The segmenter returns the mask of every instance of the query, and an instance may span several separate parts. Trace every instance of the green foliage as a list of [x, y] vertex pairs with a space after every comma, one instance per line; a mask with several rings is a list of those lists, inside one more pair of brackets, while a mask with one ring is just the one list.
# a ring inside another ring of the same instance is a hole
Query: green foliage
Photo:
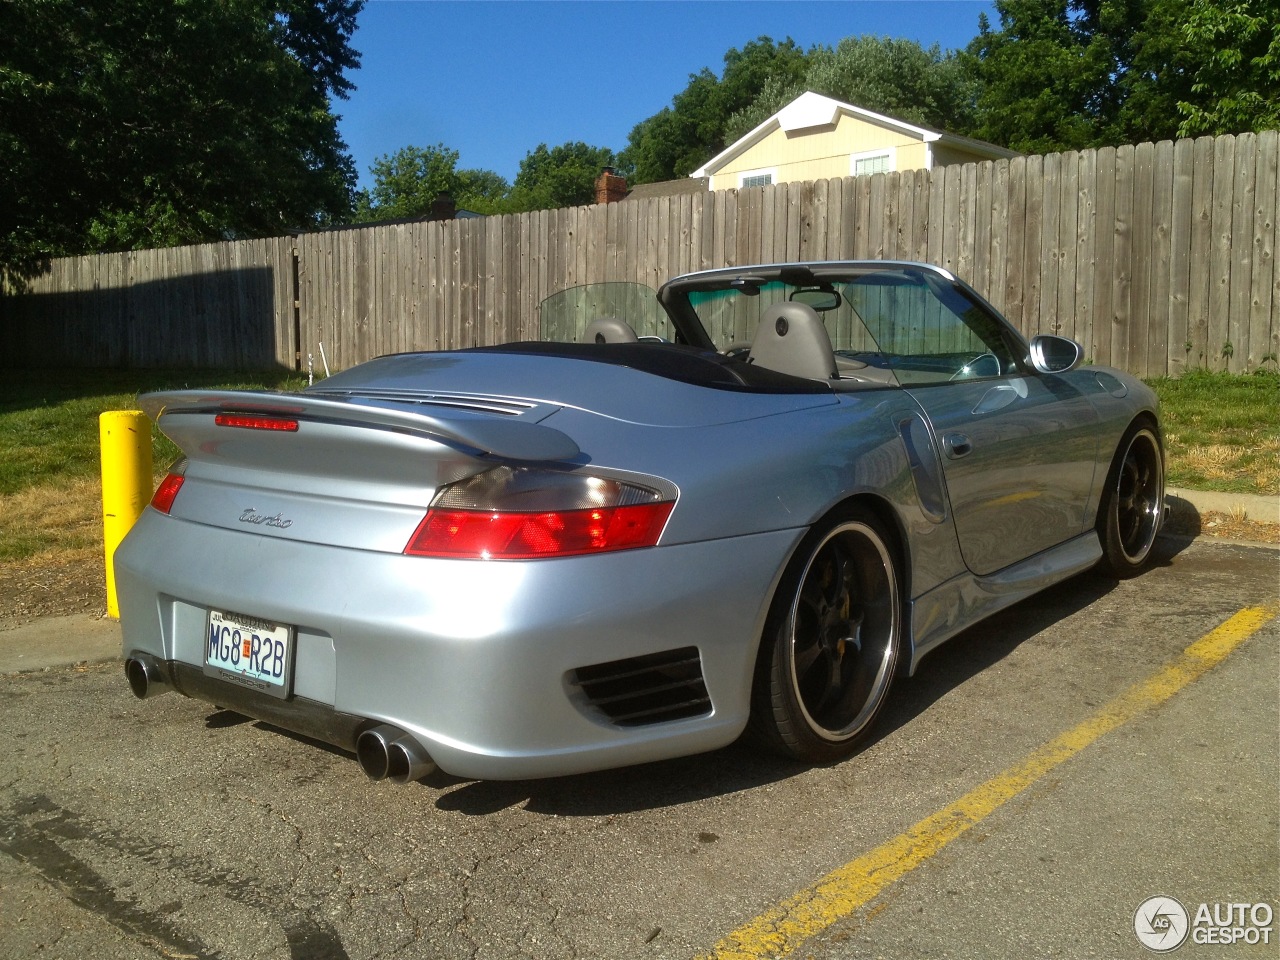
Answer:
[[980, 33], [966, 50], [969, 69], [980, 84], [977, 135], [1032, 153], [1201, 135], [1267, 130], [1280, 126], [1280, 0], [996, 0], [999, 30], [980, 20]]
[[378, 159], [370, 169], [375, 181], [372, 188], [357, 195], [355, 222], [415, 218], [427, 215], [439, 193], [448, 193], [459, 208], [482, 214], [512, 213], [588, 204], [594, 201], [594, 184], [604, 167], [614, 164], [614, 154], [609, 150], [574, 141], [550, 149], [543, 143], [523, 159], [514, 184], [509, 184], [495, 172], [476, 169], [457, 170], [459, 153], [441, 144], [426, 148], [408, 147]]
[[505, 212], [504, 205], [510, 186], [504, 178], [492, 171], [481, 169], [465, 169], [456, 172], [456, 181], [452, 194], [459, 208], [482, 214], [492, 214]]
[[976, 84], [954, 52], [943, 53], [936, 43], [927, 50], [915, 41], [873, 36], [843, 38], [834, 48], [817, 46], [808, 53], [805, 75], [795, 82], [772, 75], [751, 105], [732, 114], [725, 128], [729, 143], [742, 136], [807, 90], [909, 122], [963, 134], [974, 126]]
[[425, 148], [408, 146], [392, 154], [379, 157], [369, 169], [375, 180], [372, 188], [357, 195], [355, 221], [359, 222], [420, 217], [428, 214], [439, 193], [455, 194], [459, 180], [456, 165], [460, 154], [442, 144]]
[[967, 65], [979, 84], [977, 136], [1029, 152], [1046, 152], [1167, 138], [1176, 134], [1177, 103], [1190, 93], [1190, 74], [1195, 52], [1185, 48], [1180, 28], [1190, 0], [996, 0], [1000, 29], [992, 29], [984, 16], [980, 18], [980, 32], [966, 50]]
[[609, 148], [593, 147], [579, 141], [568, 143], [549, 149], [542, 143], [522, 161], [509, 198], [508, 208], [513, 212], [569, 207], [594, 203], [594, 184], [604, 168], [615, 164], [615, 156]]
[[9, 0], [0, 7], [0, 223], [0, 282], [18, 283], [49, 256], [151, 247], [238, 237], [276, 235], [346, 217], [355, 173], [327, 99], [352, 89], [342, 72], [359, 64], [348, 43], [362, 0], [105, 0], [89, 4], [74, 0]]
[[1213, 135], [1280, 128], [1280, 0], [1192, 0], [1182, 32], [1186, 46], [1202, 52], [1192, 80], [1191, 97], [1177, 104], [1183, 119], [1178, 130], [1180, 136]]
[[789, 38], [779, 44], [765, 35], [739, 49], [732, 48], [724, 55], [724, 71], [718, 78], [708, 67], [691, 76], [687, 87], [673, 98], [672, 105], [635, 125], [619, 161], [633, 183], [648, 183], [686, 176], [716, 155], [735, 138], [728, 135], [729, 119], [737, 112], [749, 108], [770, 81], [788, 87], [801, 80], [807, 67], [807, 54]]

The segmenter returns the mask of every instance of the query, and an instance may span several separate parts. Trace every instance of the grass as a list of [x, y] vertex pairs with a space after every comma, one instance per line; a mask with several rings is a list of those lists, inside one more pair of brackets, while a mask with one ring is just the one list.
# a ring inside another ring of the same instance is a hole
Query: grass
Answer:
[[[0, 561], [66, 558], [100, 552], [102, 543], [97, 416], [104, 411], [136, 408], [136, 394], [154, 390], [192, 388], [297, 389], [306, 381], [300, 376], [279, 371], [251, 374], [181, 371], [0, 371], [0, 552]], [[1268, 371], [1246, 376], [1194, 371], [1180, 378], [1150, 381], [1162, 400], [1170, 484], [1195, 489], [1280, 495], [1280, 375]], [[153, 461], [159, 475], [177, 455], [177, 449], [157, 431], [153, 435]]]
[[1192, 371], [1176, 379], [1165, 378], [1149, 381], [1160, 397], [1167, 454], [1168, 481], [1171, 485], [1202, 490], [1270, 495], [1280, 494], [1280, 373], [1262, 370], [1248, 376], [1204, 371]]
[[[306, 383], [299, 375], [280, 372], [237, 374], [184, 371], [50, 371], [0, 370], [0, 519], [0, 562], [56, 555], [65, 558], [102, 549], [98, 415], [105, 411], [136, 409], [138, 394], [155, 390], [192, 388], [295, 389]], [[159, 431], [153, 431], [153, 464], [161, 475], [179, 452]]]

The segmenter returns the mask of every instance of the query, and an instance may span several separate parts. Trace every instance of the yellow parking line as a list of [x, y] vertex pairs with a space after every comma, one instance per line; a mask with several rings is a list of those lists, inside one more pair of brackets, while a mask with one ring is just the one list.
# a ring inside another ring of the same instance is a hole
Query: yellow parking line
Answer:
[[1273, 607], [1255, 607], [1242, 610], [1185, 649], [1178, 658], [1156, 674], [1128, 689], [1081, 723], [1036, 750], [1020, 764], [1000, 774], [888, 842], [849, 863], [730, 933], [700, 960], [771, 960], [789, 955], [804, 942], [865, 905], [885, 889], [1058, 766], [1112, 730], [1165, 702], [1217, 664], [1278, 613]]

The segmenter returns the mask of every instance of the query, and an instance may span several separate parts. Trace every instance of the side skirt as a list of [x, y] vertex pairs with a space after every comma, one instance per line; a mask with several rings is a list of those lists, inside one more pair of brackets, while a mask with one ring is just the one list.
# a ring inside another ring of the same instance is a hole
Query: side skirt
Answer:
[[998, 611], [1061, 581], [1091, 568], [1101, 559], [1103, 551], [1095, 530], [1090, 531], [988, 576], [980, 577], [967, 573], [955, 577], [911, 601], [909, 610], [912, 645], [908, 675], [913, 674], [922, 658], [943, 642]]

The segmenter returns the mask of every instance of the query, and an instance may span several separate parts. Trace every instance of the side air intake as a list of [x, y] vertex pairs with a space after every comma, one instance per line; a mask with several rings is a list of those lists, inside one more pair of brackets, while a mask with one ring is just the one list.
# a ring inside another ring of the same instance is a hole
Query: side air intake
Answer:
[[570, 673], [570, 681], [583, 691], [589, 704], [604, 714], [611, 722], [620, 726], [634, 727], [705, 715], [711, 712], [711, 703], [704, 681], [697, 647], [689, 647], [578, 668]]

